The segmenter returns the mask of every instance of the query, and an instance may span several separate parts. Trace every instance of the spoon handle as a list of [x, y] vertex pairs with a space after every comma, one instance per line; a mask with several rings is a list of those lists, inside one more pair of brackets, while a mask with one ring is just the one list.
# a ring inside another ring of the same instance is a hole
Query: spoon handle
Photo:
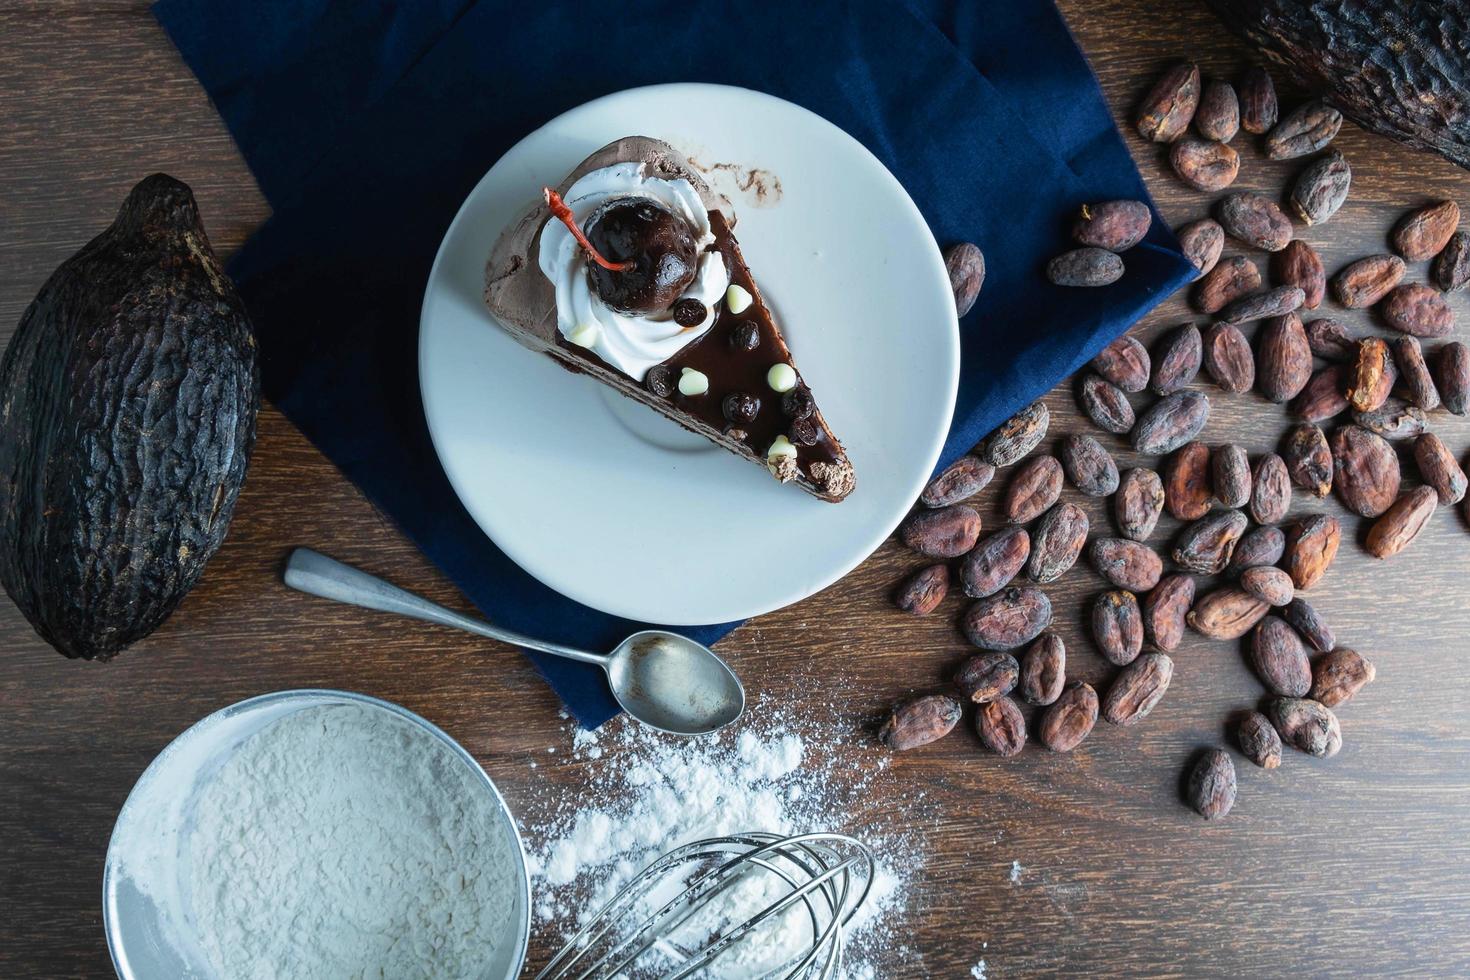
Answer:
[[453, 611], [390, 584], [379, 578], [307, 548], [295, 548], [289, 557], [283, 577], [285, 585], [301, 592], [369, 609], [397, 614], [458, 629], [514, 645], [584, 662], [606, 665], [604, 656], [530, 637]]

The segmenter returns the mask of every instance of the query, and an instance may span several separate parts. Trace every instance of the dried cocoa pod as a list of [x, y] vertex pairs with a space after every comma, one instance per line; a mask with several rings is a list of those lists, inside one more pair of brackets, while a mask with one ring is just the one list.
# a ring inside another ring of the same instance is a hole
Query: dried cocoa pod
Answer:
[[1297, 177], [1290, 193], [1290, 201], [1293, 211], [1308, 226], [1321, 224], [1333, 216], [1348, 197], [1351, 181], [1351, 169], [1341, 151], [1334, 150], [1308, 165]]
[[1065, 682], [1065, 645], [1060, 637], [1052, 633], [1043, 633], [1024, 653], [1020, 662], [1020, 678], [1017, 689], [1022, 699], [1030, 705], [1047, 705], [1052, 703], [1061, 695]]
[[1218, 819], [1227, 815], [1233, 807], [1237, 794], [1237, 786], [1234, 765], [1228, 754], [1219, 749], [1210, 749], [1195, 762], [1187, 780], [1186, 789], [1189, 805], [1206, 820]]
[[1201, 92], [1200, 74], [1196, 64], [1182, 63], [1170, 67], [1159, 78], [1140, 104], [1135, 122], [1138, 131], [1144, 139], [1165, 143], [1172, 142], [1186, 131], [1196, 112]]
[[1266, 769], [1273, 769], [1279, 767], [1282, 753], [1282, 745], [1278, 734], [1268, 718], [1260, 712], [1252, 711], [1243, 719], [1238, 729], [1238, 740], [1242, 753], [1255, 764]]
[[1078, 401], [1093, 423], [1103, 430], [1117, 434], [1124, 434], [1130, 431], [1135, 422], [1134, 410], [1121, 389], [1096, 374], [1089, 373], [1081, 379], [1078, 391]]
[[1149, 355], [1142, 343], [1133, 337], [1125, 335], [1119, 337], [1106, 346], [1091, 360], [1092, 367], [1104, 378], [1125, 392], [1138, 393], [1146, 387], [1151, 373]]
[[1373, 663], [1351, 649], [1342, 648], [1325, 654], [1313, 665], [1313, 683], [1308, 697], [1329, 708], [1334, 708], [1350, 699], [1364, 686], [1375, 679], [1376, 669]]
[[1162, 482], [1157, 473], [1149, 469], [1140, 467], [1128, 470], [1121, 476], [1119, 488], [1114, 498], [1114, 514], [1120, 531], [1125, 537], [1143, 542], [1150, 536], [1164, 507], [1165, 491]]
[[1428, 430], [1427, 419], [1423, 411], [1397, 398], [1390, 398], [1379, 408], [1368, 412], [1353, 410], [1352, 417], [1357, 424], [1391, 441], [1412, 439]]
[[1226, 143], [1183, 136], [1170, 147], [1170, 163], [1180, 179], [1193, 188], [1204, 192], [1211, 193], [1222, 190], [1232, 184], [1238, 174], [1240, 162], [1238, 152]]
[[1408, 261], [1425, 261], [1431, 259], [1445, 247], [1456, 230], [1460, 219], [1460, 209], [1456, 202], [1449, 200], [1441, 200], [1409, 212], [1400, 219], [1390, 234], [1390, 241], [1394, 251]]
[[1401, 477], [1399, 460], [1389, 443], [1381, 437], [1359, 426], [1349, 425], [1335, 430], [1330, 441], [1332, 459], [1336, 474], [1335, 485], [1339, 499], [1348, 510], [1365, 517], [1377, 517], [1389, 507], [1398, 495]]
[[1019, 679], [1019, 664], [1011, 654], [1000, 652], [989, 652], [969, 657], [962, 663], [955, 676], [955, 683], [963, 698], [975, 703], [984, 703], [1007, 694], [1014, 688]]
[[1440, 348], [1436, 360], [1436, 380], [1444, 408], [1457, 415], [1465, 415], [1470, 406], [1470, 348], [1458, 341], [1451, 341]]
[[1249, 646], [1252, 667], [1269, 692], [1285, 697], [1305, 697], [1311, 688], [1312, 680], [1311, 665], [1302, 640], [1284, 619], [1268, 614], [1255, 626]]
[[1382, 302], [1379, 311], [1385, 323], [1392, 328], [1406, 334], [1424, 338], [1444, 337], [1454, 329], [1454, 312], [1444, 295], [1428, 286], [1409, 282], [1395, 287]]
[[1132, 431], [1132, 443], [1135, 450], [1145, 455], [1161, 455], [1171, 452], [1197, 436], [1208, 420], [1210, 407], [1208, 398], [1200, 392], [1187, 390], [1165, 396], [1144, 412]]
[[1174, 562], [1185, 570], [1204, 575], [1219, 574], [1227, 566], [1237, 543], [1245, 531], [1248, 521], [1244, 513], [1236, 509], [1200, 518], [1184, 528], [1173, 552]]
[[1084, 246], [1092, 246], [1114, 252], [1122, 252], [1137, 245], [1148, 233], [1152, 217], [1147, 205], [1137, 200], [1112, 200], [1082, 205], [1072, 230], [1074, 240]]
[[995, 468], [974, 456], [966, 454], [932, 479], [920, 496], [920, 503], [927, 507], [934, 508], [948, 506], [973, 497], [988, 485], [995, 473]]
[[1264, 148], [1269, 159], [1276, 160], [1295, 159], [1318, 151], [1328, 145], [1337, 134], [1342, 124], [1342, 115], [1338, 110], [1320, 101], [1312, 101], [1301, 106], [1280, 120], [1267, 136]]
[[1274, 201], [1263, 195], [1251, 192], [1237, 192], [1226, 196], [1218, 203], [1215, 216], [1228, 235], [1250, 246], [1271, 252], [1282, 250], [1292, 238], [1291, 222]]
[[1032, 544], [1032, 552], [1028, 567], [1028, 575], [1033, 581], [1044, 584], [1058, 579], [1075, 563], [1085, 544], [1089, 527], [1087, 515], [1081, 508], [1069, 501], [1048, 510], [1037, 527]]
[[1269, 605], [1237, 587], [1226, 586], [1207, 593], [1196, 600], [1186, 619], [1189, 626], [1209, 638], [1220, 640], [1236, 639], [1246, 634], [1271, 609]]
[[1223, 228], [1214, 220], [1206, 218], [1191, 222], [1175, 230], [1175, 235], [1179, 242], [1183, 253], [1197, 269], [1200, 276], [1208, 274], [1216, 265], [1223, 249], [1225, 237]]
[[1167, 395], [1183, 389], [1193, 382], [1199, 371], [1202, 359], [1202, 341], [1199, 329], [1191, 323], [1186, 323], [1165, 336], [1159, 347], [1158, 356], [1153, 359], [1154, 367], [1150, 387], [1157, 395]]
[[922, 568], [904, 581], [895, 596], [895, 604], [902, 611], [919, 616], [927, 615], [940, 605], [947, 593], [949, 582], [949, 569], [945, 564], [939, 563]]
[[1061, 451], [1061, 461], [1066, 475], [1081, 492], [1090, 496], [1108, 496], [1118, 488], [1119, 472], [1115, 462], [1106, 449], [1093, 436], [1082, 434], [1071, 434], [1065, 438]]
[[1397, 555], [1414, 540], [1427, 524], [1438, 505], [1438, 497], [1434, 487], [1418, 486], [1407, 492], [1383, 513], [1369, 530], [1366, 541], [1366, 549], [1373, 557], [1384, 559]]
[[1243, 508], [1248, 504], [1251, 494], [1251, 469], [1246, 450], [1238, 445], [1228, 444], [1216, 448], [1211, 455], [1211, 475], [1215, 498], [1226, 508], [1235, 509]]
[[970, 598], [983, 598], [994, 594], [1007, 585], [1024, 568], [1030, 553], [1030, 538], [1025, 528], [1013, 526], [1001, 529], [980, 541], [964, 558], [960, 567], [960, 576], [963, 590]]
[[1045, 437], [1049, 424], [1049, 413], [1045, 403], [1038, 401], [1023, 409], [996, 429], [983, 443], [981, 458], [992, 466], [1000, 467], [1011, 464], [1024, 457]]
[[1408, 392], [1408, 401], [1427, 413], [1440, 405], [1440, 396], [1425, 358], [1420, 341], [1411, 335], [1392, 339], [1390, 345], [1399, 378]]
[[1186, 617], [1195, 598], [1195, 582], [1189, 575], [1174, 573], [1161, 578], [1160, 582], [1144, 597], [1141, 607], [1145, 637], [1159, 649], [1167, 652], [1174, 651], [1182, 640], [1186, 624]]
[[1047, 278], [1055, 285], [1073, 287], [1098, 287], [1108, 285], [1121, 278], [1125, 270], [1123, 260], [1116, 253], [1096, 247], [1083, 247], [1060, 254], [1049, 261], [1046, 267]]
[[1243, 256], [1232, 256], [1221, 261], [1198, 281], [1192, 290], [1191, 303], [1197, 311], [1203, 314], [1214, 314], [1235, 300], [1253, 293], [1261, 287], [1262, 283], [1260, 272], [1250, 260]]
[[1315, 757], [1332, 757], [1341, 747], [1340, 723], [1330, 709], [1313, 700], [1296, 698], [1277, 698], [1268, 705], [1268, 715], [1284, 743]]
[[1328, 652], [1336, 647], [1335, 635], [1320, 613], [1306, 600], [1300, 597], [1296, 597], [1281, 610], [1282, 617], [1297, 630], [1307, 644], [1319, 652]]
[[1094, 602], [1091, 612], [1091, 623], [1094, 640], [1103, 657], [1113, 664], [1124, 665], [1131, 663], [1141, 652], [1144, 633], [1142, 615], [1136, 596], [1128, 591], [1116, 590], [1100, 594]]
[[1051, 508], [1059, 498], [1063, 487], [1063, 471], [1060, 463], [1054, 456], [1038, 456], [1022, 465], [1017, 471], [1007, 487], [1002, 507], [1010, 524], [1028, 524]]
[[1305, 323], [1304, 328], [1313, 355], [1330, 361], [1344, 361], [1354, 359], [1357, 353], [1357, 341], [1349, 336], [1346, 330], [1339, 321], [1329, 318], [1321, 318]]
[[1470, 280], [1470, 235], [1462, 231], [1456, 231], [1445, 246], [1435, 258], [1431, 268], [1431, 278], [1435, 286], [1445, 292], [1456, 291], [1463, 288]]
[[1293, 484], [1307, 490], [1315, 496], [1323, 499], [1331, 490], [1333, 479], [1333, 459], [1326, 435], [1320, 427], [1310, 423], [1303, 423], [1292, 428], [1286, 436], [1281, 454]]
[[1371, 411], [1382, 406], [1389, 397], [1397, 377], [1397, 370], [1394, 364], [1391, 351], [1386, 341], [1379, 337], [1366, 337], [1359, 341], [1358, 353], [1348, 377], [1346, 396], [1350, 406], [1360, 411]]
[[1236, 324], [1274, 317], [1284, 317], [1300, 308], [1306, 296], [1300, 286], [1276, 286], [1263, 292], [1235, 300], [1217, 314], [1219, 322]]
[[905, 702], [896, 707], [880, 728], [877, 737], [882, 744], [896, 751], [907, 751], [935, 741], [953, 729], [960, 719], [962, 712], [961, 705], [956, 699], [942, 695], [929, 695]]
[[1281, 569], [1268, 566], [1255, 566], [1244, 570], [1241, 574], [1240, 581], [1242, 589], [1264, 602], [1277, 607], [1283, 607], [1289, 604], [1294, 597], [1294, 588], [1289, 575]]
[[1285, 546], [1285, 534], [1279, 528], [1267, 525], [1257, 527], [1247, 532], [1236, 545], [1225, 571], [1228, 576], [1240, 576], [1249, 568], [1274, 565], [1283, 557]]
[[1308, 243], [1298, 239], [1290, 242], [1285, 249], [1271, 255], [1270, 264], [1273, 281], [1279, 286], [1296, 286], [1303, 291], [1302, 309], [1316, 309], [1325, 297], [1326, 275], [1320, 256]]
[[1009, 697], [999, 697], [982, 705], [976, 712], [976, 731], [983, 746], [997, 755], [1007, 758], [1018, 754], [1024, 747], [1026, 740], [1026, 723], [1021, 711]]
[[1028, 643], [1043, 631], [1051, 622], [1052, 608], [1048, 597], [1038, 589], [1028, 586], [1011, 586], [997, 594], [974, 602], [962, 617], [961, 628], [971, 643], [982, 650], [1010, 650]]
[[1149, 714], [1166, 693], [1172, 676], [1173, 660], [1165, 654], [1150, 652], [1137, 657], [1120, 671], [1108, 689], [1102, 701], [1101, 714], [1110, 723], [1126, 727], [1137, 723]]
[[1336, 517], [1328, 515], [1310, 515], [1295, 523], [1287, 532], [1286, 550], [1283, 557], [1284, 568], [1291, 576], [1297, 590], [1305, 591], [1321, 580], [1336, 555], [1341, 540], [1341, 525]]
[[1074, 681], [1066, 686], [1059, 698], [1042, 713], [1039, 728], [1039, 735], [1043, 744], [1053, 751], [1064, 752], [1072, 750], [1084, 740], [1094, 727], [1098, 717], [1099, 703], [1095, 690], [1086, 683]]
[[963, 505], [953, 505], [948, 507], [916, 511], [909, 516], [900, 527], [899, 534], [903, 543], [912, 550], [927, 557], [940, 558], [954, 558], [970, 550], [978, 539], [981, 528], [981, 519], [973, 508]]
[[1427, 432], [1417, 437], [1414, 443], [1415, 460], [1424, 483], [1434, 489], [1441, 504], [1450, 505], [1458, 503], [1466, 497], [1467, 478], [1463, 469], [1442, 441], [1436, 434]]
[[1164, 478], [1165, 504], [1170, 514], [1181, 520], [1195, 520], [1209, 512], [1214, 495], [1212, 486], [1211, 455], [1209, 448], [1201, 442], [1195, 441], [1184, 445], [1166, 460]]
[[950, 247], [945, 253], [945, 263], [955, 302], [957, 317], [963, 317], [972, 309], [981, 290], [985, 276], [985, 263], [983, 254], [977, 246], [968, 242], [960, 242]]
[[1289, 472], [1284, 460], [1274, 453], [1268, 453], [1258, 459], [1253, 472], [1252, 494], [1250, 508], [1252, 516], [1259, 524], [1274, 524], [1286, 517], [1291, 501], [1291, 484]]
[[1278, 118], [1278, 102], [1273, 82], [1268, 72], [1263, 67], [1253, 66], [1246, 70], [1239, 88], [1239, 97], [1242, 128], [1253, 134], [1265, 134], [1276, 125]]
[[1302, 390], [1310, 379], [1312, 368], [1311, 351], [1300, 319], [1294, 312], [1268, 320], [1256, 336], [1258, 352], [1256, 378], [1258, 390], [1269, 400], [1278, 404], [1288, 402]]
[[1104, 579], [1116, 587], [1137, 593], [1149, 591], [1158, 583], [1162, 573], [1162, 561], [1154, 551], [1142, 543], [1122, 538], [1097, 538], [1091, 543], [1090, 556], [1093, 566]]
[[1348, 409], [1349, 404], [1345, 393], [1349, 375], [1348, 370], [1343, 364], [1332, 364], [1311, 376], [1307, 384], [1291, 403], [1289, 411], [1308, 422], [1320, 423], [1335, 417]]
[[1198, 132], [1207, 139], [1228, 143], [1240, 129], [1240, 105], [1234, 88], [1228, 81], [1213, 80], [1203, 87], [1194, 120], [1194, 124]]
[[1255, 378], [1254, 358], [1248, 342], [1239, 328], [1228, 324], [1214, 323], [1205, 331], [1202, 338], [1204, 367], [1209, 375], [1222, 390], [1232, 393], [1246, 392], [1253, 386]]
[[1366, 308], [1375, 304], [1400, 283], [1405, 271], [1405, 265], [1402, 259], [1390, 254], [1377, 254], [1353, 262], [1336, 273], [1331, 280], [1330, 284], [1334, 297], [1340, 305], [1349, 308]]

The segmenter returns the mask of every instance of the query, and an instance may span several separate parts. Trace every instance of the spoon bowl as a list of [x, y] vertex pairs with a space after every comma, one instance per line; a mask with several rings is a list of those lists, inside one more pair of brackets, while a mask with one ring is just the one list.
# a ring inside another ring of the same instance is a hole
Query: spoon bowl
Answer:
[[707, 647], [681, 635], [659, 630], [646, 630], [631, 635], [616, 647], [607, 659], [606, 670], [615, 699], [632, 717], [657, 730], [680, 735], [697, 735], [715, 732], [738, 719], [744, 711], [745, 696], [742, 684], [728, 665]]

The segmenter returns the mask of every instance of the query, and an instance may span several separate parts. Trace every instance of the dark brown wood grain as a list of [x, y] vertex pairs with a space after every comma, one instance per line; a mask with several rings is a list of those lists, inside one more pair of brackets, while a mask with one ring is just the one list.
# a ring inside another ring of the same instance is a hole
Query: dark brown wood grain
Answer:
[[[887, 977], [962, 977], [983, 956], [992, 978], [1052, 973], [1096, 975], [1462, 975], [1470, 971], [1470, 725], [1470, 532], [1457, 509], [1442, 508], [1410, 550], [1385, 564], [1363, 552], [1364, 521], [1299, 494], [1295, 510], [1338, 513], [1348, 529], [1338, 563], [1310, 596], [1346, 644], [1375, 660], [1378, 679], [1341, 710], [1345, 747], [1330, 761], [1289, 753], [1278, 771], [1259, 771], [1238, 755], [1239, 802], [1227, 819], [1206, 825], [1179, 800], [1184, 767], [1201, 747], [1228, 744], [1235, 716], [1262, 696], [1238, 645], [1185, 637], [1169, 694], [1146, 721], [1125, 731], [1102, 723], [1078, 751], [1058, 757], [1034, 745], [1009, 762], [983, 754], [967, 723], [941, 742], [897, 759], [860, 821], [908, 823], [922, 840], [923, 880], [901, 926], [910, 951], [892, 956]], [[100, 921], [101, 869], [112, 822], [133, 781], [168, 740], [207, 712], [263, 691], [309, 685], [353, 689], [394, 700], [442, 725], [482, 761], [524, 820], [578, 792], [584, 764], [547, 747], [569, 744], [557, 702], [520, 657], [491, 643], [296, 596], [278, 582], [287, 548], [310, 544], [460, 609], [466, 600], [276, 412], [268, 408], [231, 535], [197, 589], [160, 633], [106, 666], [65, 661], [43, 645], [6, 601], [0, 620], [0, 976], [110, 976]], [[74, 2], [0, 6], [0, 342], [51, 269], [104, 226], [135, 179], [163, 169], [193, 184], [218, 251], [230, 254], [268, 211], [209, 102], [140, 1]], [[967, 649], [954, 624], [964, 603], [952, 595], [934, 616], [917, 621], [890, 608], [892, 586], [924, 562], [890, 541], [849, 577], [807, 601], [748, 623], [720, 645], [751, 691], [803, 713], [864, 729], [898, 696], [940, 686]], [[1176, 226], [1206, 213], [1208, 200], [1171, 176], [1163, 149], [1132, 135], [1131, 108], [1161, 67], [1181, 55], [1198, 59], [1206, 77], [1238, 78], [1248, 52], [1195, 4], [1068, 0], [1062, 5], [1098, 74], [1158, 203]], [[1411, 152], [1346, 125], [1337, 142], [1355, 169], [1352, 197], [1329, 224], [1303, 232], [1329, 268], [1378, 250], [1401, 210], [1442, 195], [1470, 206], [1470, 176], [1434, 156]], [[1081, 565], [1049, 589], [1072, 675], [1103, 686], [1113, 673], [1085, 635], [1086, 612], [1102, 581]], [[1274, 448], [1289, 424], [1284, 410], [1253, 394], [1226, 396], [1202, 381], [1215, 406], [1204, 440], [1241, 443], [1253, 454]], [[1267, 162], [1242, 132], [1240, 188], [1280, 195], [1294, 166]], [[1047, 396], [1053, 420], [1047, 447], [1088, 426], [1066, 384]], [[1437, 411], [1432, 424], [1460, 460], [1470, 449], [1470, 422]], [[1138, 328], [1145, 341], [1192, 317], [1180, 295]], [[1007, 470], [978, 499], [988, 525], [996, 526]], [[1100, 530], [1112, 527], [1105, 507], [1068, 489]], [[1094, 431], [1125, 467], [1135, 461], [1123, 440]], [[1455, 296], [1460, 338], [1470, 334], [1470, 300]], [[1372, 327], [1371, 315], [1356, 310], [1341, 317], [1357, 332]], [[1166, 517], [1151, 541], [1162, 547], [1179, 526]], [[1288, 109], [1304, 94], [1281, 86]]]

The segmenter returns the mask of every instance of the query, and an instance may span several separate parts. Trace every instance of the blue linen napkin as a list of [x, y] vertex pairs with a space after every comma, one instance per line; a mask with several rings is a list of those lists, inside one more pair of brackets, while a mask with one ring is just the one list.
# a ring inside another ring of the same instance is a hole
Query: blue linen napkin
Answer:
[[[817, 0], [778, 5], [743, 0], [620, 0], [616, 3], [429, 0], [403, 4], [382, 0], [159, 0], [153, 11], [213, 99], [275, 212], [229, 265], [259, 330], [265, 394], [495, 622], [536, 635], [602, 649], [641, 626], [574, 603], [531, 578], [492, 545], [461, 506], [438, 465], [422, 415], [416, 368], [418, 307], [441, 234], [476, 181], [515, 142], [553, 116], [609, 92], [660, 82], [705, 81], [755, 88], [803, 105], [848, 131], [879, 157], [912, 195], [941, 245], [966, 239], [981, 245], [989, 268], [980, 300], [963, 322], [960, 395], [942, 466], [1085, 362], [1194, 273], [1162, 220], [1127, 257], [1128, 275], [1108, 288], [1089, 290], [1054, 288], [1041, 275], [1046, 258], [1067, 247], [1069, 217], [1083, 200], [1149, 198], [1089, 69], [1051, 0], [976, 3], [965, 0]], [[532, 654], [536, 665], [583, 726], [595, 727], [617, 711], [597, 669]], [[738, 623], [686, 629], [702, 642], [714, 642]]]

